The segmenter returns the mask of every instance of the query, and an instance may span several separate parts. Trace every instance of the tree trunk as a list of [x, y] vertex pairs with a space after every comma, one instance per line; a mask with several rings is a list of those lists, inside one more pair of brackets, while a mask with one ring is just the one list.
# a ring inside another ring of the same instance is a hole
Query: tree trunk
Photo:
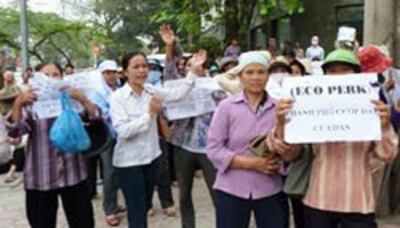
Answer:
[[226, 10], [224, 17], [225, 21], [226, 41], [225, 43], [229, 43], [230, 40], [234, 38], [239, 38], [240, 23], [238, 15], [239, 15], [238, 2], [238, 0], [226, 0], [225, 3], [225, 12]]

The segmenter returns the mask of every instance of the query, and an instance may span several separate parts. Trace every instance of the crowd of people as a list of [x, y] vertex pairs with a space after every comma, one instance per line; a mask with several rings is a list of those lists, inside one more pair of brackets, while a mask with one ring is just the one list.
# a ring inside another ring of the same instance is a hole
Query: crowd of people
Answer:
[[[247, 228], [253, 215], [258, 228], [289, 228], [292, 214], [295, 228], [377, 228], [376, 214], [400, 213], [400, 206], [394, 202], [400, 194], [399, 179], [398, 137], [397, 132], [400, 121], [400, 89], [393, 74], [392, 61], [380, 48], [371, 45], [359, 48], [354, 43], [336, 44], [337, 48], [326, 56], [317, 36], [312, 37], [311, 46], [304, 51], [297, 41], [293, 47], [289, 42], [281, 49], [273, 37], [268, 41], [267, 50], [242, 52], [239, 39], [233, 39], [226, 49], [221, 60], [209, 60], [205, 50], [200, 50], [189, 57], [184, 56], [178, 38], [169, 25], [163, 25], [159, 32], [166, 49], [166, 63], [148, 57], [140, 52], [127, 52], [120, 61], [104, 60], [98, 66], [99, 82], [91, 97], [76, 88], [68, 88], [69, 95], [82, 106], [81, 120], [91, 126], [92, 151], [64, 153], [51, 144], [48, 133], [57, 118], [38, 118], [31, 107], [39, 98], [36, 90], [30, 86], [29, 80], [39, 72], [57, 81], [74, 74], [75, 68], [71, 63], [62, 68], [56, 63], [44, 63], [25, 71], [22, 85], [17, 85], [12, 70], [3, 73], [3, 87], [0, 91], [0, 161], [8, 161], [0, 167], [6, 174], [5, 182], [15, 182], [15, 172], [22, 170], [26, 199], [26, 216], [32, 228], [56, 227], [58, 203], [60, 198], [70, 228], [96, 227], [91, 200], [97, 196], [97, 177], [100, 169], [103, 191], [103, 207], [106, 224], [117, 227], [121, 222], [120, 212], [127, 211], [127, 220], [130, 228], [146, 228], [148, 216], [153, 216], [153, 195], [156, 190], [166, 216], [176, 216], [179, 207], [182, 228], [195, 228], [196, 220], [192, 191], [194, 179], [200, 172], [205, 182], [214, 208], [217, 228]], [[275, 74], [290, 77], [303, 77], [317, 74], [312, 62], [322, 62], [321, 71], [327, 75], [334, 76], [361, 73], [374, 73], [378, 75], [380, 86], [380, 99], [373, 102], [381, 123], [382, 137], [381, 141], [359, 142], [340, 142], [302, 145], [288, 143], [284, 141], [286, 118], [296, 101], [289, 99], [278, 99], [273, 96], [271, 81]], [[217, 107], [215, 111], [170, 121], [165, 113], [165, 103], [184, 99], [192, 92], [199, 78], [214, 78], [221, 87], [210, 94]], [[296, 195], [284, 190], [286, 185], [293, 178], [290, 171], [299, 160], [309, 161], [310, 175], [303, 192]], [[179, 191], [178, 205], [175, 205], [171, 189], [176, 181]], [[183, 81], [178, 88], [163, 87], [164, 83], [179, 79]], [[251, 146], [256, 138], [264, 149], [256, 154]], [[121, 189], [125, 204], [119, 206], [117, 193]], [[13, 157], [3, 158], [4, 151], [12, 151]]]

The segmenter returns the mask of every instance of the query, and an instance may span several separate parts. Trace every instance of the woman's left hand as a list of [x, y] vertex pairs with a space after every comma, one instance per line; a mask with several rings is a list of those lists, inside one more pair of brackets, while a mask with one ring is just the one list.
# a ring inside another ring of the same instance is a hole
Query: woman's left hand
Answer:
[[373, 100], [372, 103], [375, 104], [375, 109], [380, 118], [381, 122], [381, 126], [382, 130], [385, 130], [390, 128], [391, 127], [391, 123], [390, 119], [391, 113], [390, 106], [386, 104], [381, 101], [377, 100]]
[[284, 140], [279, 138], [274, 138], [274, 151], [279, 155], [280, 155], [283, 160], [288, 161], [292, 161], [298, 157], [299, 153], [299, 147], [295, 145], [290, 145], [284, 142]]

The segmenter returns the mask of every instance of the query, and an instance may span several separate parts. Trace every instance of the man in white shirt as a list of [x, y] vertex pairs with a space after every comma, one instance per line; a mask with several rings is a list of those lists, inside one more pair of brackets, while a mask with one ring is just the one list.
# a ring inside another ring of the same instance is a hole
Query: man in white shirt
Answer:
[[307, 48], [306, 53], [306, 58], [307, 58], [313, 61], [323, 61], [325, 57], [325, 53], [324, 49], [320, 46], [319, 45], [319, 37], [317, 36], [313, 36], [311, 40], [311, 46]]

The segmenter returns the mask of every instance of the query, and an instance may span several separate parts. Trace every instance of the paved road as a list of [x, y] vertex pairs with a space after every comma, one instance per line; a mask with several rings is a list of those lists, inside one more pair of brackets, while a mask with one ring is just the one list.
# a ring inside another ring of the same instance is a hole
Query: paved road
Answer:
[[[7, 185], [3, 184], [3, 180], [4, 176], [0, 176], [0, 228], [26, 228], [28, 225], [25, 215], [24, 198], [24, 193], [21, 182], [20, 184]], [[196, 211], [196, 222], [198, 228], [213, 228], [215, 223], [214, 209], [213, 208], [204, 183], [203, 179], [196, 179], [194, 186], [194, 190], [193, 194]], [[154, 203], [156, 212], [155, 216], [150, 218], [149, 223], [149, 228], [180, 228], [180, 221], [179, 216], [170, 218], [164, 215], [161, 209], [157, 196], [155, 196]], [[109, 227], [105, 223], [101, 203], [101, 187], [99, 187], [100, 196], [92, 202], [94, 202], [96, 221], [96, 227], [103, 228]], [[380, 228], [400, 228], [400, 217], [380, 221]], [[58, 227], [68, 227], [63, 214], [60, 209], [58, 219]], [[126, 227], [126, 221], [125, 214], [121, 214], [124, 216], [123, 222], [120, 227]], [[175, 199], [177, 199], [178, 189], [174, 187], [174, 193]], [[121, 202], [123, 201], [121, 196]]]

